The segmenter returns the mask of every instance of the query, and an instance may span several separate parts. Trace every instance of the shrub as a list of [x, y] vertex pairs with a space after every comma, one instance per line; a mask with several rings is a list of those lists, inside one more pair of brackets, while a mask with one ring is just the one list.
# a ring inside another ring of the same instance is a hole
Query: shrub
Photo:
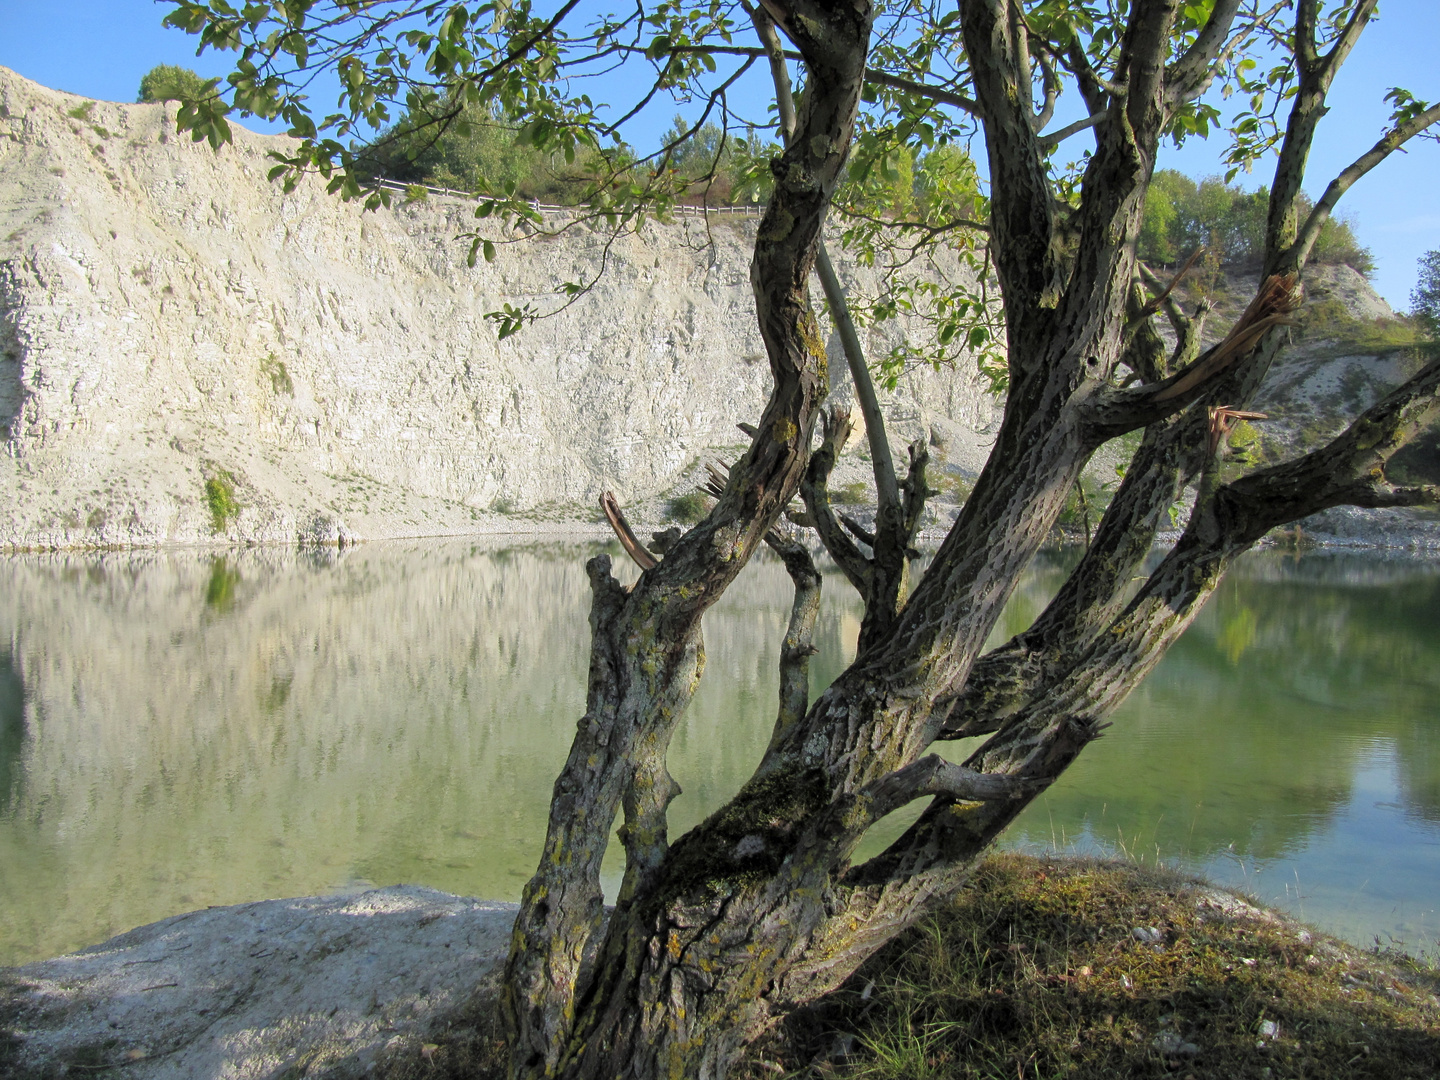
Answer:
[[213, 533], [223, 533], [229, 521], [238, 514], [241, 508], [236, 498], [235, 481], [232, 474], [222, 469], [218, 469], [205, 480], [205, 500], [211, 515]]
[[196, 100], [210, 96], [214, 92], [216, 80], [205, 81], [193, 70], [177, 66], [161, 64], [153, 68], [142, 77], [137, 98], [138, 103], [151, 103], [169, 100]]
[[698, 522], [707, 512], [706, 499], [697, 491], [692, 491], [683, 494], [672, 496], [667, 503], [667, 516], [672, 520], [687, 524]]

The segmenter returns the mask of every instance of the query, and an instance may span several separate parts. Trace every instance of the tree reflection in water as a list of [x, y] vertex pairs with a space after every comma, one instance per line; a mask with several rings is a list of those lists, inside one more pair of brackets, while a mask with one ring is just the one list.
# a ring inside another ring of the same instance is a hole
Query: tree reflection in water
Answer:
[[[496, 540], [377, 544], [332, 551], [156, 552], [11, 556], [0, 567], [0, 724], [0, 965], [90, 944], [127, 928], [200, 906], [405, 881], [485, 897], [513, 899], [534, 865], [551, 788], [584, 700], [588, 543], [508, 547]], [[1440, 567], [1381, 558], [1261, 554], [1246, 560], [1097, 743], [1012, 830], [1010, 842], [1032, 847], [1106, 845], [1188, 863], [1283, 901], [1298, 874], [1305, 914], [1359, 939], [1396, 932], [1414, 943], [1436, 930], [1430, 898], [1440, 894], [1440, 738], [1434, 722], [1440, 667]], [[686, 791], [671, 812], [677, 832], [703, 818], [747, 778], [769, 735], [790, 587], [782, 566], [760, 558], [706, 617], [707, 676], [672, 744], [671, 769]], [[817, 691], [849, 661], [861, 612], [851, 589], [829, 577], [811, 674]], [[1041, 611], [1077, 554], [1047, 552], [1013, 600], [996, 638], [1008, 637]], [[903, 813], [876, 826], [871, 848], [903, 826]]]

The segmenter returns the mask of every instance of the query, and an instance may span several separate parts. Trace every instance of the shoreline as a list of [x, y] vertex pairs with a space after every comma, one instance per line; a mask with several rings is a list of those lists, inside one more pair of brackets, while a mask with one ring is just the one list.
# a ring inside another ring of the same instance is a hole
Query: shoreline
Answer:
[[[1195, 876], [1113, 860], [1006, 853], [989, 856], [949, 906], [881, 951], [840, 989], [794, 1015], [751, 1048], [734, 1075], [961, 1076], [1021, 1049], [1072, 1076], [1272, 1076], [1427, 1076], [1440, 1060], [1440, 973], [1432, 962], [1352, 946]], [[210, 1077], [246, 1075], [409, 1078], [490, 1075], [504, 1063], [495, 1023], [495, 1001], [516, 905], [469, 899], [414, 886], [394, 886], [351, 895], [273, 900], [191, 912], [144, 926], [77, 953], [0, 971], [0, 1069], [19, 1080], [124, 1066], [127, 1078]], [[1364, 1047], [1345, 1068], [1322, 1048], [1366, 1033]], [[1384, 1064], [1388, 1054], [1409, 1062], [1409, 1069]]]
[[[605, 523], [546, 519], [524, 524], [506, 520], [504, 527], [363, 537], [345, 536], [327, 540], [254, 538], [199, 541], [51, 544], [0, 543], [0, 556], [35, 554], [252, 550], [257, 548], [304, 551], [335, 550], [385, 543], [479, 539], [615, 539], [612, 531]], [[1403, 552], [1440, 557], [1440, 517], [1431, 518], [1396, 510], [1373, 510], [1342, 506], [1278, 529], [1257, 542], [1252, 550], [1292, 549], [1302, 553], [1309, 550]], [[637, 535], [683, 524], [670, 518], [639, 518], [631, 523]], [[953, 517], [941, 527], [922, 528], [917, 537], [921, 542], [938, 546], [946, 536]], [[1155, 547], [1167, 549], [1179, 541], [1183, 530], [1171, 529], [1156, 533]], [[1083, 543], [1083, 533], [1075, 528], [1057, 528], [1054, 535], [1064, 544]]]

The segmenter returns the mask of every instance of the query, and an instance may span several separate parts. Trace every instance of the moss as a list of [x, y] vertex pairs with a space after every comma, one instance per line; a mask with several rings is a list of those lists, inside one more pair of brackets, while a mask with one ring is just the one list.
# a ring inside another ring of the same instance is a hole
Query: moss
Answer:
[[808, 352], [817, 363], [821, 379], [828, 378], [827, 349], [817, 321], [811, 313], [807, 312], [801, 316], [799, 331]]
[[799, 1071], [846, 1043], [855, 1051], [846, 1061], [824, 1066], [830, 1077], [911, 1078], [1065, 1077], [1070, 1080], [1173, 1076], [1195, 1080], [1304, 1076], [1313, 1080], [1440, 1076], [1440, 972], [1421, 961], [1353, 948], [1176, 874], [1123, 863], [1001, 855], [984, 863], [954, 903], [887, 946], [834, 995], [792, 1018], [770, 1041], [753, 1047], [738, 1076], [777, 1075], [763, 1060]]

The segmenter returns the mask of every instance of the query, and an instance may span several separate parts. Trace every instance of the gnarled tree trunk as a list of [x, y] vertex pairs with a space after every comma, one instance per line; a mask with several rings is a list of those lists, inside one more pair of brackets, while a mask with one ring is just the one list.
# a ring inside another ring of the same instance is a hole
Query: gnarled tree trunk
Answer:
[[[757, 239], [751, 278], [775, 386], [747, 453], [735, 464], [714, 510], [625, 591], [612, 579], [606, 557], [591, 560], [593, 643], [587, 709], [555, 793], [541, 867], [526, 888], [513, 939], [506, 994], [516, 1077], [722, 1077], [738, 1049], [789, 1009], [835, 986], [872, 952], [953, 890], [999, 832], [1099, 734], [1104, 720], [1195, 616], [1232, 559], [1272, 527], [1339, 502], [1392, 505], [1434, 500], [1436, 492], [1389, 486], [1382, 466], [1433, 406], [1440, 368], [1432, 364], [1321, 452], [1227, 485], [1218, 481], [1225, 413], [1250, 395], [1298, 298], [1293, 273], [1304, 266], [1293, 213], [1272, 211], [1272, 273], [1249, 311], [1220, 343], [1201, 354], [1197, 326], [1164, 295], [1146, 305], [1133, 249], [1160, 139], [1177, 108], [1201, 92], [1230, 35], [1238, 4], [1222, 0], [1182, 56], [1168, 62], [1179, 0], [1136, 0], [1110, 74], [1102, 80], [1074, 53], [1067, 60], [1092, 107], [1096, 143], [1077, 208], [1059, 210], [1031, 97], [1035, 69], [1030, 29], [1017, 0], [960, 0], [960, 25], [989, 158], [991, 254], [1004, 293], [1010, 378], [1005, 416], [989, 464], [914, 593], [905, 596], [903, 560], [925, 496], [922, 453], [866, 557], [831, 517], [823, 486], [846, 425], [835, 415], [814, 463], [809, 450], [826, 383], [825, 355], [807, 290], [827, 205], [845, 162], [862, 89], [873, 12], [867, 1], [767, 0], [755, 17], [764, 39], [771, 19], [804, 58], [807, 86]], [[671, 845], [664, 811], [678, 789], [665, 768], [666, 746], [704, 667], [700, 620], [803, 486], [812, 522], [868, 603], [882, 604], [852, 666], [805, 709], [803, 666], [818, 580], [791, 549], [797, 596], [776, 731], [752, 778], [728, 805]], [[977, 665], [984, 642], [1094, 451], [1108, 439], [1143, 427], [1143, 444], [1087, 555], [1039, 623]], [[1130, 599], [1126, 590], [1182, 484], [1199, 476], [1202, 495], [1182, 540]], [[855, 846], [879, 818], [920, 797], [931, 802], [914, 826], [877, 858], [853, 866]], [[605, 919], [598, 868], [617, 813], [627, 866], [618, 902]], [[991, 735], [963, 767], [927, 753], [937, 738]], [[1294, 123], [1281, 160], [1285, 175], [1307, 155], [1315, 124]], [[1169, 360], [1147, 320], [1166, 304], [1181, 341]], [[1328, 76], [1315, 69], [1298, 100], [1311, 114], [1322, 108]], [[1374, 4], [1360, 3], [1347, 33], [1357, 35]], [[1134, 370], [1139, 385], [1121, 386], [1120, 369]]]

